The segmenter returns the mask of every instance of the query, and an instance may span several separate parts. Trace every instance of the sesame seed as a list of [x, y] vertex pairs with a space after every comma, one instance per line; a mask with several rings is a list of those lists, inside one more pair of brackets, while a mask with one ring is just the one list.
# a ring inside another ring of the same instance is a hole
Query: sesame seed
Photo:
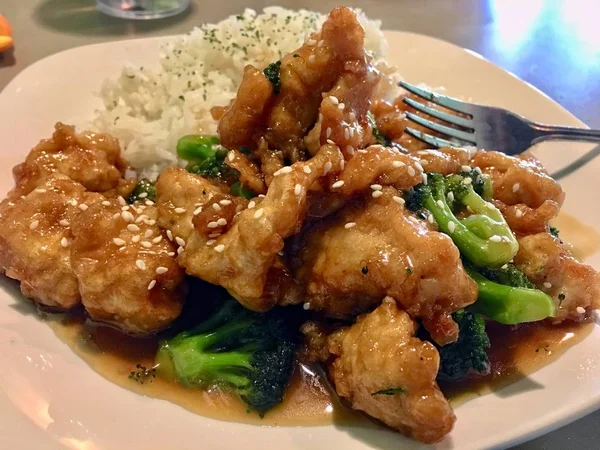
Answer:
[[283, 251], [279, 251], [278, 253], [277, 251], [277, 255], [282, 256], [284, 256], [284, 252]]
[[35, 230], [39, 225], [39, 220], [35, 220], [31, 222], [29, 227], [31, 230]]
[[216, 241], [215, 239], [209, 239], [206, 243], [207, 246], [209, 246], [213, 245]]
[[193, 215], [195, 216], [199, 214], [201, 213], [199, 212], [202, 212], [203, 207], [199, 207], [197, 208], [193, 211]]
[[314, 63], [316, 58], [315, 59], [315, 55], [310, 55], [308, 59], [308, 61], [310, 64]]
[[148, 285], [147, 289], [150, 290], [151, 290], [155, 287], [156, 283], [156, 280], [152, 280]]
[[325, 163], [324, 168], [323, 175], [325, 176], [330, 171], [332, 167], [332, 163], [329, 161]]
[[180, 214], [185, 213], [186, 211], [186, 209], [181, 207], [178, 207], [174, 209], [175, 213]]
[[119, 204], [123, 206], [125, 206], [127, 204], [125, 200], [122, 196], [119, 196], [117, 199]]
[[422, 173], [422, 180], [423, 184], [427, 185], [428, 183], [428, 177], [426, 173]]
[[222, 199], [224, 200], [220, 200], [219, 203], [224, 206], [227, 206], [232, 204], [232, 201], [228, 199]]
[[383, 192], [381, 191], [373, 191], [372, 193], [372, 197], [374, 198], [378, 198], [382, 196], [383, 194]]
[[242, 211], [244, 209], [242, 204], [238, 204], [236, 207], [235, 212], [236, 210], [236, 215]]
[[584, 308], [580, 306], [579, 305], [576, 309], [577, 313], [582, 314], [582, 316], [586, 312]]
[[434, 218], [432, 214], [428, 215], [427, 219], [430, 224], [433, 224], [434, 222]]
[[71, 199], [68, 203], [73, 206], [77, 206], [78, 204], [77, 200], [75, 199]]
[[302, 186], [300, 184], [296, 184], [294, 190], [295, 195], [300, 195], [302, 191]]
[[489, 240], [493, 242], [501, 242], [502, 240], [502, 238], [501, 237], [497, 235], [494, 235], [490, 237]]
[[172, 241], [173, 241], [173, 235], [171, 230], [169, 229], [167, 229], [166, 233], [169, 240]]
[[223, 244], [220, 244], [216, 246], [215, 245], [214, 250], [219, 253], [220, 253], [224, 251], [225, 247]]
[[338, 105], [339, 103], [339, 99], [338, 101], [337, 97], [333, 96], [329, 96], [329, 100], [335, 105]]
[[152, 243], [148, 241], [143, 241], [140, 243], [143, 247], [147, 248], [151, 248], [152, 247]]
[[138, 235], [134, 235], [136, 236], [133, 236], [131, 240], [132, 240], [133, 243], [138, 243], [140, 241], [141, 237]]
[[469, 172], [471, 171], [471, 167], [467, 165], [463, 165], [462, 167], [461, 165], [461, 170], [464, 172]]
[[219, 226], [223, 226], [227, 225], [227, 220], [223, 218], [219, 218], [217, 221], [217, 223]]
[[134, 222], [134, 223], [138, 224], [142, 222], [146, 219], [148, 218], [148, 216], [144, 214], [143, 214], [139, 216], [138, 217]]
[[144, 192], [140, 194], [139, 193], [138, 198], [142, 199], [147, 197], [148, 195], [148, 193], [146, 192]]
[[310, 167], [309, 166], [305, 166], [304, 165], [303, 170], [306, 174], [310, 174], [312, 171]]
[[519, 209], [518, 208], [515, 212], [515, 216], [518, 218], [522, 217], [523, 215], [523, 211]]
[[520, 188], [520, 184], [519, 183], [515, 183], [512, 187], [512, 189], [513, 193], [514, 193], [518, 192]]
[[373, 190], [377, 191], [382, 190], [382, 185], [380, 184], [373, 184], [369, 187]]
[[156, 237], [152, 239], [152, 242], [156, 244], [157, 243], [161, 242], [163, 238], [163, 237], [159, 235], [159, 236]]
[[410, 166], [408, 168], [408, 172], [409, 176], [415, 176], [416, 173], [414, 168]]
[[319, 47], [323, 46], [324, 42], [324, 40], [320, 40], [317, 44], [318, 48]]
[[167, 255], [171, 257], [175, 256], [175, 252], [171, 252], [173, 251], [167, 253]]
[[464, 178], [462, 183], [466, 185], [468, 185], [472, 184], [472, 179], [470, 178]]
[[155, 272], [159, 275], [166, 273], [168, 270], [168, 268], [163, 266], [159, 266], [161, 267], [156, 268]]
[[549, 289], [552, 287], [552, 283], [548, 282], [544, 282], [543, 284], [544, 288]]
[[121, 217], [127, 222], [133, 222], [134, 220], [134, 216], [128, 211], [122, 211], [121, 213]]
[[453, 202], [454, 200], [454, 196], [453, 192], [449, 192], [447, 195], [448, 201]]
[[156, 220], [152, 219], [150, 220], [144, 220], [144, 223], [150, 226], [154, 226], [156, 224]]
[[175, 240], [178, 245], [182, 247], [185, 247], [186, 243], [185, 240], [180, 237], [176, 237]]
[[420, 160], [419, 163], [421, 166], [422, 167], [427, 166], [429, 163], [429, 161], [425, 160]]
[[292, 172], [292, 167], [290, 166], [286, 166], [281, 169], [278, 171], [282, 174], [287, 174]]
[[344, 185], [344, 181], [343, 180], [339, 180], [335, 182], [330, 187], [334, 189], [342, 187]]
[[121, 208], [122, 211], [127, 211], [129, 210], [129, 206], [127, 205], [123, 206]]
[[228, 154], [228, 160], [231, 162], [233, 162], [235, 158], [235, 155], [234, 151], [230, 151]]
[[217, 203], [213, 203], [212, 208], [216, 211], [220, 211], [222, 210], [221, 206]]
[[64, 248], [68, 247], [69, 243], [68, 239], [65, 237], [63, 237], [60, 242], [61, 246]]
[[394, 161], [393, 160], [392, 165], [394, 168], [398, 168], [402, 167], [406, 165], [404, 162], [400, 161]]
[[35, 192], [39, 193], [43, 193], [47, 192], [46, 189], [40, 188], [36, 189], [35, 188]]
[[259, 218], [263, 215], [265, 209], [261, 208], [254, 213], [254, 218], [258, 219]]
[[154, 204], [154, 202], [150, 200], [146, 200], [145, 203], [145, 205], [149, 206], [153, 206]]
[[64, 219], [63, 219], [59, 221], [59, 223], [61, 226], [65, 226], [66, 227], [70, 226], [70, 222], [68, 220]]
[[414, 163], [417, 168], [421, 171], [423, 171], [424, 170], [422, 166], [419, 162], [416, 162]]
[[118, 213], [116, 213], [113, 215], [113, 219], [116, 219], [120, 217], [120, 213], [116, 212]]
[[357, 225], [356, 224], [355, 222], [349, 222], [347, 223], [346, 223], [344, 227], [346, 228], [344, 229], [350, 229]]
[[338, 106], [338, 109], [343, 110], [345, 109], [345, 104], [341, 102], [340, 102]]
[[354, 155], [355, 153], [355, 152], [354, 148], [350, 145], [349, 144], [346, 148], [347, 153], [350, 155]]
[[213, 228], [217, 228], [218, 226], [217, 222], [216, 221], [212, 221], [208, 223], [207, 227], [212, 229]]
[[328, 138], [326, 142], [331, 145], [335, 145], [335, 142], [333, 140], [329, 139]]
[[456, 224], [453, 222], [449, 222], [447, 226], [450, 233], [452, 233], [454, 232], [456, 228]]
[[216, 232], [218, 233], [212, 233], [207, 236], [210, 238], [215, 238], [220, 236], [222, 234], [220, 233]]
[[146, 238], [148, 238], [152, 236], [153, 234], [153, 230], [149, 229], [145, 231], [144, 236]]
[[128, 230], [134, 232], [140, 231], [140, 229], [137, 225], [133, 224], [128, 224], [127, 227]]
[[184, 248], [182, 247], [178, 247], [177, 252], [178, 255], [180, 255], [184, 252]]
[[248, 209], [252, 209], [256, 206], [256, 202], [254, 201], [250, 201], [248, 204]]
[[104, 206], [110, 206], [111, 203], [109, 201], [105, 200], [106, 201], [102, 201], [101, 204]]
[[138, 207], [140, 208], [133, 208], [137, 214], [142, 214], [144, 210], [142, 207]]
[[439, 207], [443, 208], [444, 206], [444, 202], [441, 200], [437, 200], [437, 202], [436, 202]]
[[482, 173], [482, 171], [480, 167], [475, 167], [474, 169], [480, 176]]
[[113, 243], [118, 246], [122, 246], [126, 244], [126, 243], [123, 239], [119, 238], [113, 238]]
[[401, 205], [403, 205], [405, 204], [405, 200], [401, 197], [397, 196], [393, 196], [392, 199], [397, 203]]
[[310, 306], [311, 306], [310, 302], [305, 302], [303, 305], [303, 309], [306, 310], [310, 310]]
[[136, 267], [141, 270], [146, 270], [146, 266], [144, 261], [140, 259], [137, 259], [135, 263]]
[[344, 137], [347, 141], [349, 139], [350, 135], [349, 129], [348, 128], [344, 128]]

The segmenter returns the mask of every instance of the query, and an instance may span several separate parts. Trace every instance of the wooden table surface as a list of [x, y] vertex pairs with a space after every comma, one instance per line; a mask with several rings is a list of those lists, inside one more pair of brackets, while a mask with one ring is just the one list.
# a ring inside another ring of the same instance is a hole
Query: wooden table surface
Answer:
[[[371, 18], [382, 18], [384, 28], [415, 32], [430, 35], [473, 50], [535, 86], [560, 103], [591, 127], [600, 128], [600, 0], [353, 0], [350, 4], [364, 9]], [[187, 13], [168, 19], [143, 22], [127, 21], [105, 16], [95, 11], [94, 0], [0, 0], [0, 11], [14, 27], [15, 48], [0, 57], [0, 90], [20, 71], [41, 58], [72, 47], [107, 41], [185, 33], [197, 24], [218, 21], [247, 7], [259, 9], [275, 3], [292, 8], [306, 8], [326, 12], [338, 4], [340, 0], [227, 0], [221, 1], [195, 0]], [[600, 441], [600, 411], [578, 421], [523, 445], [518, 449], [597, 449]]]

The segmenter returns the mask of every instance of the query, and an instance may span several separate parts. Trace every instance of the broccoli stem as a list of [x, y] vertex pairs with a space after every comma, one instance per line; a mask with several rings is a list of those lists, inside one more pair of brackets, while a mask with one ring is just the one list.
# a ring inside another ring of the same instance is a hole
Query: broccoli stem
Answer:
[[187, 161], [200, 162], [213, 157], [215, 152], [212, 146], [220, 144], [217, 136], [203, 135], [187, 135], [180, 138], [177, 143], [177, 151], [178, 157]]
[[551, 297], [543, 292], [535, 289], [511, 287], [503, 285], [490, 281], [469, 267], [465, 267], [468, 273], [477, 284], [479, 292], [477, 301], [473, 306], [473, 310], [499, 323], [511, 325], [542, 320], [549, 317], [553, 317], [555, 313], [555, 306]]

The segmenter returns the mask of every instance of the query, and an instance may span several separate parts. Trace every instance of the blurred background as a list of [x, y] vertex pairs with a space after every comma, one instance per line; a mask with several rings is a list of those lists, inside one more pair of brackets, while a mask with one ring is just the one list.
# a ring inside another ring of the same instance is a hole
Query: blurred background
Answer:
[[[560, 103], [591, 127], [600, 128], [600, 10], [600, 0], [356, 0], [346, 2], [349, 6], [360, 7], [372, 18], [382, 18], [384, 29], [402, 30], [433, 36], [472, 50], [535, 86]], [[117, 40], [180, 34], [205, 22], [216, 22], [247, 7], [258, 9], [275, 4], [291, 8], [305, 8], [325, 12], [339, 4], [340, 0], [229, 0], [218, 2], [202, 0], [190, 0], [180, 13], [162, 19], [132, 20], [109, 16], [98, 11], [94, 0], [0, 0], [0, 13], [12, 24], [14, 45], [0, 54], [0, 91], [19, 72], [29, 65], [51, 54], [78, 46]], [[595, 413], [555, 432], [515, 448], [524, 449], [596, 449], [600, 440], [600, 413]]]

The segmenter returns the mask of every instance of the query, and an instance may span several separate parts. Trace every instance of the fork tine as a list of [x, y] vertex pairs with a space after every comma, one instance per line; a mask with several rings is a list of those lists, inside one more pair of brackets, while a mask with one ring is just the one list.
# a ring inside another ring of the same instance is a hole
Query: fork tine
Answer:
[[421, 132], [413, 128], [408, 127], [404, 129], [407, 133], [437, 148], [446, 147], [456, 147], [456, 144], [446, 140], [427, 134]]
[[436, 123], [426, 119], [413, 113], [407, 112], [405, 114], [409, 119], [434, 131], [445, 134], [451, 137], [475, 144], [475, 138], [473, 133], [463, 131], [452, 128], [442, 125]]
[[466, 128], [473, 129], [473, 120], [467, 119], [432, 108], [426, 106], [410, 98], [407, 97], [402, 100], [407, 104], [417, 110], [424, 113], [452, 124]]
[[465, 114], [470, 114], [471, 107], [464, 102], [442, 95], [431, 92], [410, 84], [400, 80], [399, 85], [410, 92], [424, 99], [458, 112], [461, 112]]

